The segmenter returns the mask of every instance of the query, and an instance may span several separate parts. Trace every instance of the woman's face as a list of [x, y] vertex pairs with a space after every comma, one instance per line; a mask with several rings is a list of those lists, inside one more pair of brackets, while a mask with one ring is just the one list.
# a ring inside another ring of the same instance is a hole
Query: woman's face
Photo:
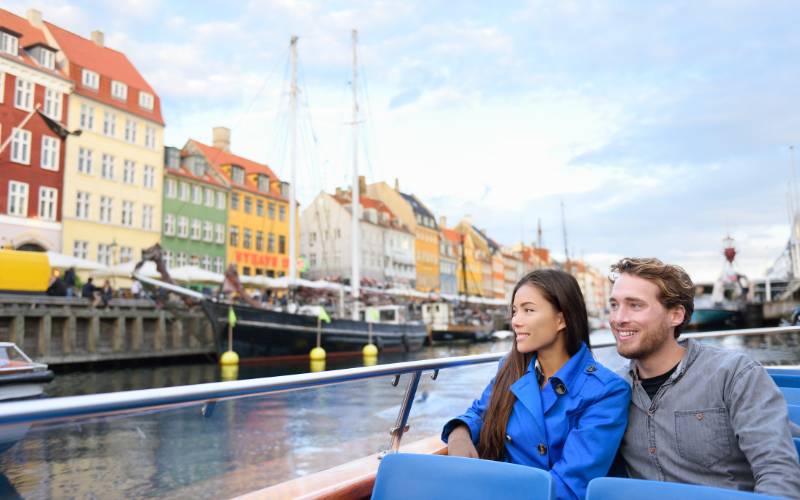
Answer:
[[563, 335], [558, 333], [567, 327], [562, 313], [557, 311], [551, 303], [547, 301], [538, 288], [529, 284], [524, 284], [516, 292], [512, 306], [511, 326], [516, 336], [516, 346], [518, 351], [522, 353], [528, 353], [545, 349], [559, 343], [564, 344]]

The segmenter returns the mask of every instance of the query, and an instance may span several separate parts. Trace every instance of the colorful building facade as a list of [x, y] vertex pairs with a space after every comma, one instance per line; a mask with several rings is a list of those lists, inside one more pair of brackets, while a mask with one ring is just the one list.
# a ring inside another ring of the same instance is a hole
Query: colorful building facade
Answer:
[[28, 250], [43, 250], [61, 251], [62, 211], [65, 131], [63, 124], [67, 117], [67, 106], [73, 85], [56, 63], [56, 48], [46, 39], [40, 12], [31, 9], [25, 19], [0, 8], [0, 147], [4, 148], [0, 154], [0, 247]]

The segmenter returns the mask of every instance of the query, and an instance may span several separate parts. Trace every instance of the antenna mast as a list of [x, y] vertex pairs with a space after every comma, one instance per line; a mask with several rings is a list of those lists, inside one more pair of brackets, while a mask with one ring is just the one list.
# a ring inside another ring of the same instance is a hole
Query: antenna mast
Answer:
[[296, 235], [296, 173], [297, 121], [297, 96], [298, 92], [297, 79], [297, 46], [298, 36], [292, 36], [290, 44], [291, 58], [291, 87], [290, 94], [291, 98], [290, 107], [290, 131], [291, 135], [290, 156], [289, 212], [289, 283], [295, 283], [297, 276]]
[[360, 207], [360, 185], [358, 171], [358, 113], [357, 90], [357, 48], [358, 34], [355, 28], [352, 32], [353, 73], [351, 82], [353, 99], [352, 121], [353, 159], [353, 176], [351, 192], [352, 231], [352, 268], [351, 283], [353, 300], [352, 319], [359, 320], [359, 311], [360, 259], [361, 253], [359, 239]]

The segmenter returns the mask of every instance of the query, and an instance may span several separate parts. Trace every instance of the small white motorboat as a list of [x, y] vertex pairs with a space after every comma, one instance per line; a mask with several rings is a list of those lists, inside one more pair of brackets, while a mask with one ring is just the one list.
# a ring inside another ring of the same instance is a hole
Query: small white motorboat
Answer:
[[34, 362], [21, 350], [14, 343], [6, 342], [0, 342], [0, 402], [14, 400], [37, 397], [43, 393], [45, 385], [54, 379], [53, 373], [46, 364]]

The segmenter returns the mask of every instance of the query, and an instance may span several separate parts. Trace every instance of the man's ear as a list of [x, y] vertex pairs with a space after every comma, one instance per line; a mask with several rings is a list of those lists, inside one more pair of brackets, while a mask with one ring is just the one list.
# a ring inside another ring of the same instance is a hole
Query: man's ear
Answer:
[[683, 323], [684, 319], [686, 315], [686, 310], [683, 305], [679, 305], [674, 307], [669, 310], [669, 320], [671, 326], [676, 327]]

